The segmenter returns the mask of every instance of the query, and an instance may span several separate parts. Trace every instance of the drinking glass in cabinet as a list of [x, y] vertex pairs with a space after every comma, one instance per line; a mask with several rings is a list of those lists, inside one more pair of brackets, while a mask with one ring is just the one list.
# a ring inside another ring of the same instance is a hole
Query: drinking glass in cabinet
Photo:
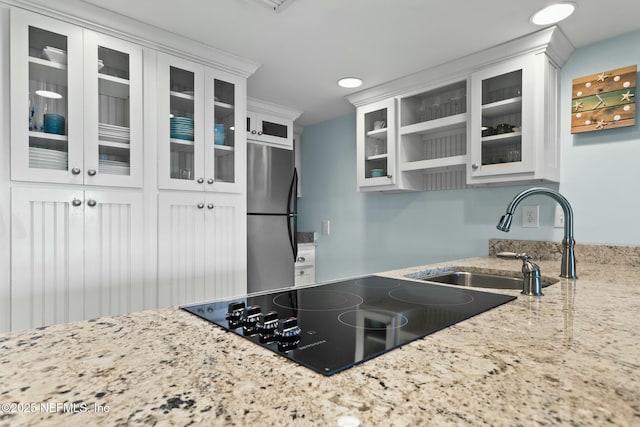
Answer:
[[466, 112], [466, 80], [403, 98], [401, 102], [401, 126], [405, 126], [439, 119]]

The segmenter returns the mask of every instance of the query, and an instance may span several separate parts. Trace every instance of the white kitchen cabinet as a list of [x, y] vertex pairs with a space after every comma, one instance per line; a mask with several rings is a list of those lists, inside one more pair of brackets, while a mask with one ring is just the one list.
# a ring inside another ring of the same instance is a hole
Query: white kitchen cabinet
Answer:
[[415, 190], [419, 188], [419, 184], [410, 176], [405, 176], [398, 173], [397, 152], [396, 99], [392, 98], [362, 106], [357, 108], [356, 123], [356, 133], [357, 185], [359, 191], [392, 191]]
[[468, 167], [468, 180], [470, 184], [529, 181], [559, 181], [558, 97], [558, 69], [544, 53], [523, 55], [482, 69], [472, 74], [471, 79], [472, 95], [470, 143], [470, 161]]
[[411, 94], [400, 98], [399, 122], [399, 168], [401, 172], [424, 173], [454, 168], [464, 169], [467, 162], [467, 145], [466, 138], [468, 122], [467, 103], [467, 80], [463, 79], [445, 85], [441, 85]]
[[294, 135], [293, 122], [301, 113], [300, 111], [259, 100], [252, 98], [248, 98], [246, 126], [246, 136], [248, 140], [257, 141], [287, 148], [293, 149], [293, 139]]
[[246, 202], [242, 196], [219, 194], [164, 193], [159, 195], [159, 253], [158, 302], [160, 307], [183, 304], [236, 296], [246, 294]]
[[143, 278], [138, 265], [143, 256], [142, 249], [143, 210], [141, 193], [133, 191], [82, 190], [23, 188], [14, 187], [12, 191], [11, 260], [11, 330], [18, 330], [72, 321], [131, 312], [143, 309]]
[[10, 58], [11, 76], [11, 176], [12, 180], [57, 183], [138, 187], [142, 186], [142, 49], [137, 45], [26, 11], [12, 9], [10, 14], [11, 34]]
[[[550, 27], [516, 40], [349, 95], [348, 99], [357, 109], [357, 181], [360, 191], [450, 190], [488, 184], [511, 184], [558, 181], [560, 163], [558, 106], [559, 70], [573, 51], [573, 47], [558, 27]], [[385, 121], [388, 129], [373, 129], [374, 121]], [[491, 128], [500, 130], [491, 135]]]
[[244, 79], [218, 70], [214, 70], [197, 63], [160, 53], [158, 57], [158, 137], [159, 141], [158, 156], [159, 188], [200, 191], [231, 192], [239, 193], [243, 191], [245, 176], [246, 139], [242, 131], [236, 131], [244, 128], [243, 120], [246, 110], [246, 84]]

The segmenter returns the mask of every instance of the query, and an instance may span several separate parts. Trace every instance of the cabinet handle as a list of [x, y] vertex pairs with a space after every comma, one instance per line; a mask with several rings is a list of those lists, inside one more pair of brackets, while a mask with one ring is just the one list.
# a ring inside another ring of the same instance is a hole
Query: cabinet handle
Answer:
[[214, 207], [214, 205], [210, 203], [210, 204], [207, 205], [208, 210], [209, 209], [213, 209]]
[[391, 179], [393, 177], [391, 176], [393, 175], [389, 174], [388, 173], [387, 178]]
[[257, 133], [254, 129], [253, 131], [252, 129], [251, 134], [255, 134], [254, 135]]
[[91, 199], [90, 198], [87, 202], [87, 205], [91, 207], [95, 207], [97, 203], [95, 200]]
[[76, 207], [81, 205], [82, 203], [82, 201], [76, 198], [74, 198], [72, 202], [72, 205]]
[[203, 209], [204, 207], [204, 203], [198, 203], [197, 206], [198, 209]]
[[81, 173], [81, 169], [79, 168], [72, 168], [71, 172], [73, 175], [77, 175]]
[[204, 183], [204, 178], [198, 178], [197, 183], [201, 184]]
[[92, 169], [89, 169], [87, 172], [88, 175], [90, 176], [94, 176], [96, 175], [96, 171]]
[[256, 132], [259, 134], [257, 135], [261, 135], [264, 133], [261, 131]]
[[473, 170], [477, 170], [479, 167], [480, 166], [476, 163], [473, 163], [471, 167], [472, 167]]
[[209, 184], [213, 184], [214, 183], [214, 179], [211, 178], [207, 180], [208, 185]]

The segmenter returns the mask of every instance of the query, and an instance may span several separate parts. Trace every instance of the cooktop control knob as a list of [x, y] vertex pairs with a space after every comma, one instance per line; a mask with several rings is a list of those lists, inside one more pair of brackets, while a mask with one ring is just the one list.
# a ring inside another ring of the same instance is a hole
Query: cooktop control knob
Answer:
[[293, 340], [298, 339], [302, 329], [299, 328], [297, 318], [291, 316], [290, 318], [280, 321], [276, 330], [275, 333], [279, 340]]
[[277, 328], [279, 322], [278, 315], [276, 311], [270, 311], [265, 314], [260, 314], [256, 327], [261, 334], [274, 335]]
[[228, 310], [226, 314], [226, 319], [231, 320], [241, 320], [244, 314], [244, 310], [246, 306], [244, 302], [233, 302], [228, 305]]
[[245, 326], [255, 326], [258, 322], [261, 312], [261, 307], [257, 305], [254, 305], [244, 308], [243, 315], [243, 322]]
[[275, 337], [277, 341], [279, 351], [284, 352], [295, 349], [301, 340], [300, 336], [301, 330], [298, 325], [297, 317], [290, 317], [279, 322], [278, 326], [275, 332]]

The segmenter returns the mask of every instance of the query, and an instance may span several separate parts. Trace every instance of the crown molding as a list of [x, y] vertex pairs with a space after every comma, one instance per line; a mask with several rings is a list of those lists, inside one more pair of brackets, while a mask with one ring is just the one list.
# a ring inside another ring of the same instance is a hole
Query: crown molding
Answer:
[[253, 74], [261, 65], [260, 63], [216, 48], [161, 29], [79, 0], [52, 1], [40, 0], [0, 0], [0, 4], [18, 8], [37, 13], [91, 30], [133, 42], [145, 47], [160, 51], [189, 60], [200, 62], [210, 67], [228, 72], [246, 78]]
[[267, 114], [271, 114], [275, 115], [292, 120], [296, 120], [303, 112], [292, 108], [269, 102], [261, 100], [255, 98], [247, 97], [247, 110], [253, 112]]
[[453, 82], [466, 79], [474, 72], [487, 66], [525, 54], [546, 53], [558, 68], [563, 66], [575, 48], [557, 26], [552, 26], [536, 32], [440, 65], [436, 66], [360, 91], [347, 95], [346, 99], [357, 107], [371, 103], [425, 89], [425, 84], [437, 87]]

